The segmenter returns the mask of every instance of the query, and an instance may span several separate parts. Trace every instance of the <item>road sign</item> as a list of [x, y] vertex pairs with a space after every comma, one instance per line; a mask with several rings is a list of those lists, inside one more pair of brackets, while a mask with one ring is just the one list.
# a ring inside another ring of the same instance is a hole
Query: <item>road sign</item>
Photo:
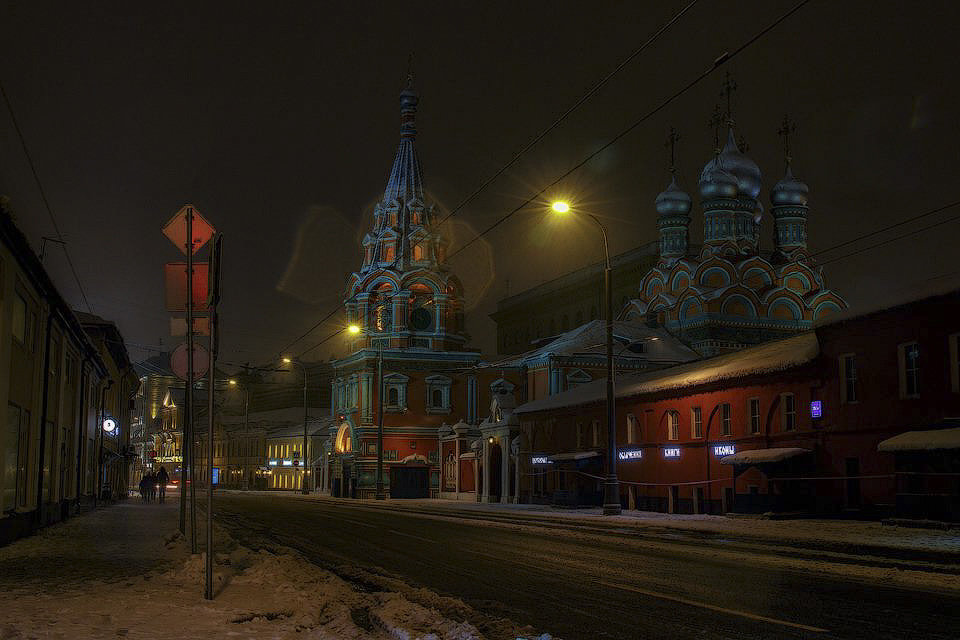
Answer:
[[[207, 317], [193, 317], [193, 325], [194, 335], [205, 336], [210, 336], [210, 319]], [[187, 326], [185, 318], [170, 318], [170, 335], [174, 337], [186, 336]]]
[[192, 231], [192, 241], [194, 254], [208, 242], [215, 233], [215, 229], [207, 220], [203, 218], [193, 205], [185, 205], [167, 223], [162, 230], [165, 236], [179, 249], [186, 255], [188, 211], [192, 211], [193, 226]]
[[[172, 312], [185, 311], [187, 298], [187, 265], [183, 262], [173, 262], [164, 264], [165, 302], [166, 310]], [[209, 270], [209, 264], [204, 262], [193, 262], [193, 285], [192, 292], [194, 312], [202, 312], [207, 310]]]
[[[187, 381], [188, 377], [188, 349], [186, 343], [183, 343], [174, 350], [171, 355], [171, 369], [176, 376], [181, 379]], [[194, 343], [193, 354], [193, 379], [197, 380], [204, 376], [209, 367], [209, 356], [207, 350], [200, 345]]]

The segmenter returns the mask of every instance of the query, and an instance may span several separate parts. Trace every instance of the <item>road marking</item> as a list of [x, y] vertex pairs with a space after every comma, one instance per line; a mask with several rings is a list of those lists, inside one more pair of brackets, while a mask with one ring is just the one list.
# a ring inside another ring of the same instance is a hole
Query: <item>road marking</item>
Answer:
[[764, 616], [744, 611], [736, 610], [674, 596], [667, 595], [660, 593], [627, 585], [617, 584], [604, 581], [598, 581], [599, 584], [613, 588], [635, 592], [652, 597], [671, 601], [747, 618], [819, 633], [827, 633], [829, 630]]
[[408, 537], [427, 542], [436, 544], [438, 541], [422, 537], [416, 535], [410, 534], [395, 530], [388, 530], [388, 532], [394, 534]]

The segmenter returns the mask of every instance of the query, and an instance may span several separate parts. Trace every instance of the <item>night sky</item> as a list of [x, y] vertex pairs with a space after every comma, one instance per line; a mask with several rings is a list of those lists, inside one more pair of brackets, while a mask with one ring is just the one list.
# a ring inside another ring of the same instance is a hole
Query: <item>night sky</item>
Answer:
[[[7, 2], [0, 3], [0, 72], [95, 314], [117, 321], [137, 360], [158, 345], [173, 346], [162, 301], [161, 265], [179, 257], [159, 229], [184, 203], [191, 202], [225, 234], [223, 357], [228, 362], [264, 362], [340, 303], [347, 274], [361, 265], [359, 239], [371, 224], [371, 209], [385, 185], [399, 135], [398, 99], [411, 53], [420, 102], [417, 143], [428, 189], [440, 207], [452, 208], [680, 9], [684, 2], [348, 2]], [[794, 172], [810, 185], [809, 244], [815, 252], [960, 198], [960, 91], [955, 76], [957, 2], [813, 2], [578, 172], [555, 191], [609, 223], [614, 253], [656, 239], [654, 198], [669, 182], [664, 144], [670, 125], [679, 129], [679, 182], [690, 194], [713, 149], [713, 132], [707, 125], [727, 69], [737, 81], [733, 116], [764, 176], [763, 203], [769, 211], [769, 190], [783, 174], [783, 149], [776, 132], [786, 112], [798, 123], [792, 151]], [[701, 2], [529, 154], [454, 218], [452, 250], [535, 192], [793, 6], [794, 2]], [[592, 227], [548, 222], [541, 206], [515, 216], [451, 262], [467, 288], [472, 344], [493, 353], [495, 301], [600, 258], [601, 243]], [[827, 283], [857, 309], [903, 298], [924, 286], [956, 277], [957, 222], [825, 266]], [[53, 231], [6, 109], [0, 104], [0, 192], [10, 196], [19, 224], [35, 247]], [[46, 264], [65, 297], [78, 309], [83, 304], [60, 247], [48, 245]], [[330, 322], [290, 350], [296, 354], [335, 330]], [[307, 357], [327, 357], [344, 349], [334, 340]], [[702, 239], [702, 218], [694, 207], [692, 242]], [[766, 214], [761, 238], [769, 248], [773, 224]], [[958, 215], [956, 208], [916, 223], [927, 224]]]

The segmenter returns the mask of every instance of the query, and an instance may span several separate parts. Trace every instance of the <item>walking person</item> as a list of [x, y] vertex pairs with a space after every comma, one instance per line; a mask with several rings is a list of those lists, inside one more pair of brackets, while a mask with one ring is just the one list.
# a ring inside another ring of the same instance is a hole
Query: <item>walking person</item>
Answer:
[[139, 483], [139, 490], [142, 501], [145, 503], [149, 500], [149, 489], [150, 485], [149, 478], [149, 474], [145, 473], [142, 477]]
[[156, 496], [156, 475], [152, 472], [147, 476], [148, 484], [148, 502], [153, 502]]
[[156, 479], [158, 494], [158, 501], [162, 504], [165, 500], [165, 495], [166, 487], [169, 481], [170, 477], [168, 473], [163, 466], [160, 466], [159, 470], [156, 475]]

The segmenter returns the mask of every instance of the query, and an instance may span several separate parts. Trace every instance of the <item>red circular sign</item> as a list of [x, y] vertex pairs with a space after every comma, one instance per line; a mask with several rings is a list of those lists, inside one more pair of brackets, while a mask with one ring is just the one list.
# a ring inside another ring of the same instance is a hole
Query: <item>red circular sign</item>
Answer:
[[[174, 374], [179, 378], [186, 381], [188, 377], [188, 355], [187, 344], [183, 343], [175, 349], [171, 355], [171, 368]], [[193, 375], [195, 381], [205, 375], [208, 370], [209, 364], [209, 358], [208, 351], [200, 345], [194, 343], [193, 354]]]

